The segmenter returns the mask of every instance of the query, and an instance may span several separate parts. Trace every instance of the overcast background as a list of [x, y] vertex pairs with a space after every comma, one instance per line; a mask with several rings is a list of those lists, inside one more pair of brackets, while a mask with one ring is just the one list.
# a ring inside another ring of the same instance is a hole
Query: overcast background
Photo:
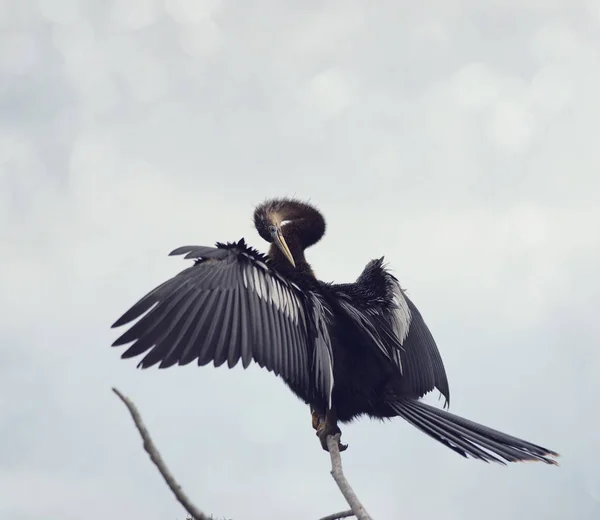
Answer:
[[109, 390], [114, 384], [137, 403], [166, 461], [185, 489], [204, 511], [229, 518], [306, 520], [345, 508], [329, 474], [329, 461], [311, 430], [309, 411], [273, 376], [264, 371], [191, 366], [141, 372], [109, 345], [119, 334], [108, 326], [144, 293], [189, 264], [166, 255], [175, 246], [241, 239], [266, 250], [250, 222], [254, 205], [271, 195], [309, 198], [323, 210], [328, 221], [328, 236], [308, 254], [320, 279], [352, 282], [370, 259], [384, 255], [434, 331], [450, 377], [452, 411], [561, 452], [561, 468], [532, 463], [502, 467], [463, 459], [399, 419], [383, 424], [363, 420], [344, 428], [346, 473], [374, 518], [490, 520], [594, 519], [600, 517], [599, 430], [600, 181], [600, 2], [567, 0], [402, 2], [396, 1], [0, 0], [0, 517], [4, 520], [178, 520], [186, 516], [148, 460], [125, 408]]

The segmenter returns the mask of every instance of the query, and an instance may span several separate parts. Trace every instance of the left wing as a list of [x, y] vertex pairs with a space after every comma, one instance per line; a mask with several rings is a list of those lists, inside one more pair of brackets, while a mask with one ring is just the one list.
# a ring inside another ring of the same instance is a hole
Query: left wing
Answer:
[[418, 309], [401, 288], [397, 279], [384, 268], [382, 258], [369, 262], [354, 284], [331, 284], [331, 289], [341, 307], [380, 352], [397, 365], [408, 388], [421, 397], [436, 387], [449, 403], [449, 386], [444, 366], [436, 344]]

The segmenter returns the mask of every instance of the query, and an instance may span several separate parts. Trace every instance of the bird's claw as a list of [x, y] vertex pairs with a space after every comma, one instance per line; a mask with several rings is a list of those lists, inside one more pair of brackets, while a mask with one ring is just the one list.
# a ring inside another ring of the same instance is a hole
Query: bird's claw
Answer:
[[[341, 443], [338, 439], [338, 449], [340, 453], [344, 451], [348, 448], [348, 444], [345, 444]], [[327, 446], [327, 444], [325, 441], [325, 447], [324, 449], [329, 452], [329, 450]]]

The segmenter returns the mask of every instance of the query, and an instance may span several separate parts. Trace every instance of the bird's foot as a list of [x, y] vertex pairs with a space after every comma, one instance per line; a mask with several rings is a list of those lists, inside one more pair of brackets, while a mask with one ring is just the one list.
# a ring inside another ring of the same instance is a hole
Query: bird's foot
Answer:
[[321, 422], [321, 416], [313, 409], [311, 409], [312, 422], [312, 426], [314, 430], [318, 430], [319, 429], [319, 425]]
[[[327, 444], [327, 437], [330, 435], [334, 435], [339, 434], [341, 438], [341, 431], [337, 424], [336, 420], [332, 418], [331, 414], [327, 413], [325, 418], [317, 414], [313, 410], [313, 427], [316, 431], [316, 435], [319, 437], [322, 447], [325, 451], [329, 451]], [[348, 444], [343, 444], [338, 440], [338, 448], [340, 452], [344, 451], [348, 448]]]

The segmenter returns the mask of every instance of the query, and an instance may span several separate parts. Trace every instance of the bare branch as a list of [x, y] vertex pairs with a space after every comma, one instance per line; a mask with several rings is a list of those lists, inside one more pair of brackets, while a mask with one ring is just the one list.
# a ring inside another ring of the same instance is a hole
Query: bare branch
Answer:
[[331, 468], [331, 474], [351, 509], [357, 520], [373, 520], [361, 503], [350, 485], [344, 475], [342, 466], [341, 457], [339, 449], [340, 433], [333, 436], [329, 435], [327, 438], [327, 446], [330, 454], [332, 470]]
[[190, 500], [170, 472], [153, 442], [147, 429], [144, 424], [140, 414], [135, 405], [132, 401], [115, 388], [112, 388], [113, 392], [121, 399], [128, 409], [135, 424], [143, 440], [143, 444], [145, 451], [149, 454], [150, 458], [177, 499], [187, 512], [196, 520], [210, 520], [211, 517], [201, 512]]
[[[189, 499], [168, 469], [158, 450], [154, 444], [138, 410], [134, 403], [117, 389], [113, 387], [113, 391], [126, 406], [143, 441], [143, 447], [169, 487], [179, 502], [194, 520], [212, 520], [213, 517], [207, 515], [200, 511]], [[357, 520], [372, 520], [359, 500], [343, 474], [339, 445], [340, 434], [327, 437], [327, 444], [329, 451], [332, 465], [331, 474], [347, 502], [352, 509], [332, 514], [322, 518], [319, 520], [337, 520], [356, 515]]]
[[352, 510], [346, 510], [323, 517], [319, 520], [338, 520], [353, 516], [354, 516], [354, 514]]

